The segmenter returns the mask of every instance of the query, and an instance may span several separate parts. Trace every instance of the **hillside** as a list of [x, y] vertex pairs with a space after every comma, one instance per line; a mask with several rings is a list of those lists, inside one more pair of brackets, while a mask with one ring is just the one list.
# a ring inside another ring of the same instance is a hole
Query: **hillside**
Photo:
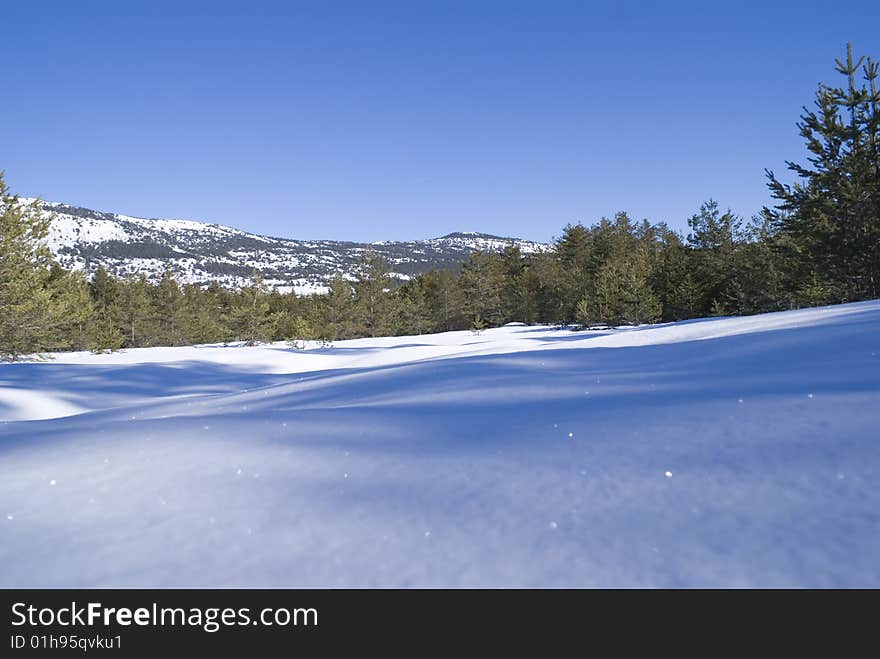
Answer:
[[582, 332], [519, 326], [484, 331], [356, 340], [294, 352], [283, 345], [138, 349], [111, 355], [65, 354], [50, 361], [0, 365], [0, 586], [845, 586], [880, 587], [880, 490], [876, 486], [880, 465], [880, 301], [736, 318], [717, 318], [628, 329]]
[[292, 290], [305, 294], [325, 291], [328, 283], [337, 273], [353, 278], [365, 250], [370, 249], [388, 260], [394, 278], [402, 281], [432, 269], [456, 269], [474, 250], [499, 251], [508, 245], [516, 245], [526, 254], [547, 248], [545, 244], [478, 233], [453, 233], [439, 238], [409, 241], [384, 241], [371, 244], [322, 240], [299, 240], [256, 235], [226, 226], [183, 220], [146, 219], [98, 211], [46, 201], [44, 211], [54, 216], [50, 229], [49, 245], [56, 259], [66, 268], [93, 271], [100, 264], [117, 277], [136, 272], [155, 279], [169, 263], [184, 283], [204, 283], [215, 281], [233, 287], [248, 281], [254, 268], [260, 272], [268, 284], [285, 292]]

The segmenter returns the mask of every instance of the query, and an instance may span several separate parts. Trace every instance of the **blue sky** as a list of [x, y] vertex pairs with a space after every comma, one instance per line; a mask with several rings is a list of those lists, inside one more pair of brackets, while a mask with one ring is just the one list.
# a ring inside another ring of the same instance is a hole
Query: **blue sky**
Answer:
[[360, 240], [424, 238], [463, 229], [549, 240], [568, 222], [591, 222], [620, 210], [679, 227], [710, 196], [747, 217], [769, 202], [762, 169], [784, 170], [784, 161], [804, 156], [795, 121], [820, 81], [834, 81], [833, 63], [850, 39], [858, 51], [880, 57], [880, 2], [849, 2], [844, 10], [829, 2], [696, 3], [478, 2], [51, 2], [11, 0], [3, 3], [0, 54], [4, 66], [0, 91], [0, 166], [16, 193], [142, 216], [197, 219], [279, 236]]

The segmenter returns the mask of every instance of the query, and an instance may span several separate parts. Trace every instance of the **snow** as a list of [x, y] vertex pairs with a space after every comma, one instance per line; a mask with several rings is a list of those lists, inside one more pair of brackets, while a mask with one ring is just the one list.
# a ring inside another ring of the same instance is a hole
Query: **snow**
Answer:
[[880, 586], [880, 435], [880, 301], [739, 318], [710, 319], [628, 329], [575, 332], [544, 327], [515, 326], [483, 331], [337, 342], [332, 348], [209, 346], [131, 350], [112, 355], [64, 354], [51, 361], [0, 365], [0, 512], [0, 586]]
[[[264, 236], [221, 225], [181, 219], [151, 219], [66, 206], [57, 202], [43, 202], [44, 216], [51, 219], [46, 243], [56, 261], [65, 268], [82, 271], [102, 265], [113, 275], [143, 275], [155, 282], [170, 264], [180, 282], [202, 284], [211, 280], [235, 288], [249, 283], [252, 269], [261, 271], [267, 284], [285, 292], [295, 291], [299, 295], [323, 294], [329, 290], [329, 281], [339, 272], [353, 282], [366, 245], [324, 240], [297, 240]], [[372, 244], [391, 266], [390, 276], [402, 282], [410, 280], [414, 272], [432, 270], [475, 250], [498, 251], [515, 244], [524, 254], [546, 251], [548, 245], [525, 240], [470, 233], [416, 241], [383, 241]], [[162, 258], [137, 257], [131, 254], [145, 254], [144, 242], [165, 252]], [[120, 245], [111, 242], [132, 244], [130, 251], [120, 253]], [[33, 202], [31, 198], [21, 198], [22, 203]]]

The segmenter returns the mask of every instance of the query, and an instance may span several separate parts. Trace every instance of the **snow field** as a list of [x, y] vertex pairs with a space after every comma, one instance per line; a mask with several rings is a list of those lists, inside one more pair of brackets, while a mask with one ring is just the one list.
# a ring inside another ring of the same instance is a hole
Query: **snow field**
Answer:
[[153, 348], [108, 355], [64, 354], [50, 361], [0, 365], [0, 586], [880, 586], [880, 423], [880, 301], [740, 318], [712, 319], [628, 329], [579, 332], [521, 325], [486, 331], [348, 341], [298, 352], [285, 346]]

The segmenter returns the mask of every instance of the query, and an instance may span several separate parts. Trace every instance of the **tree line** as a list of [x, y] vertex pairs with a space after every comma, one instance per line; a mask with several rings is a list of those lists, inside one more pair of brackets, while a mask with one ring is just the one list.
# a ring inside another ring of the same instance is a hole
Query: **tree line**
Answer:
[[255, 271], [248, 285], [232, 290], [214, 283], [206, 287], [179, 284], [170, 268], [154, 283], [139, 275], [117, 280], [100, 267], [89, 281], [82, 273], [64, 270], [54, 263], [45, 245], [50, 219], [42, 215], [38, 202], [23, 205], [0, 178], [0, 356], [9, 360], [35, 353], [67, 350], [112, 350], [137, 347], [286, 340], [296, 349], [312, 339], [326, 343], [348, 338], [425, 333], [496, 326], [514, 321], [587, 327], [671, 321], [715, 315], [739, 315], [876, 298], [880, 295], [880, 103], [878, 64], [870, 58], [855, 58], [848, 45], [846, 58], [835, 63], [845, 81], [842, 86], [819, 85], [813, 109], [805, 108], [798, 126], [809, 153], [806, 164], [786, 163], [798, 180], [788, 185], [768, 171], [768, 187], [776, 203], [746, 221], [709, 199], [688, 221], [687, 234], [676, 232], [663, 223], [637, 222], [622, 212], [593, 224], [569, 224], [547, 252], [524, 255], [513, 245], [499, 253], [473, 252], [458, 271], [440, 270], [419, 275], [401, 284], [389, 276], [389, 265], [378, 255], [367, 252], [354, 278], [335, 276], [326, 295], [300, 296], [269, 289]]

